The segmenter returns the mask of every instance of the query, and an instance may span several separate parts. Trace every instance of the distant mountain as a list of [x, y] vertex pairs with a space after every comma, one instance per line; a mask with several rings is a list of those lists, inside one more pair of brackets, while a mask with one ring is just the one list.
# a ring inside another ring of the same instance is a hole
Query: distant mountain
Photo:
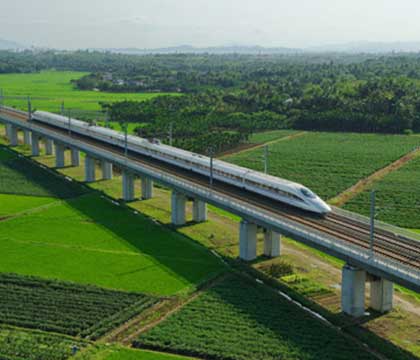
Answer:
[[304, 48], [273, 47], [251, 46], [230, 46], [208, 47], [197, 47], [186, 45], [171, 47], [150, 49], [128, 48], [89, 49], [99, 51], [106, 51], [114, 53], [130, 54], [135, 55], [158, 54], [203, 54], [207, 53], [212, 54], [251, 54], [255, 55], [278, 54], [293, 54], [334, 52], [339, 53], [381, 53], [404, 52], [420, 52], [420, 42], [355, 42], [317, 46]]
[[206, 53], [217, 54], [230, 54], [234, 53], [239, 54], [292, 54], [301, 53], [302, 49], [298, 49], [282, 47], [271, 48], [258, 46], [231, 46], [209, 47], [202, 48], [200, 47], [195, 47], [187, 45], [181, 46], [150, 49], [126, 48], [93, 49], [90, 50], [108, 51], [115, 53], [131, 54], [135, 55], [156, 54], [175, 54], [179, 53], [188, 54], [202, 54]]
[[[189, 45], [183, 45], [171, 47], [155, 48], [90, 48], [86, 50], [135, 55], [160, 54], [239, 54], [262, 55], [276, 54], [285, 55], [290, 55], [310, 53], [342, 53], [355, 54], [359, 53], [372, 54], [420, 52], [420, 42], [378, 42], [363, 41], [359, 42], [353, 42], [324, 45], [302, 48], [276, 47], [272, 47], [237, 45], [233, 45], [209, 47], [196, 47]], [[0, 50], [16, 50], [29, 49], [42, 51], [49, 49], [45, 48], [31, 47], [11, 41], [0, 39]], [[63, 51], [72, 51], [70, 50], [60, 50]]]
[[15, 50], [24, 48], [26, 47], [22, 45], [12, 41], [1, 39], [0, 40], [0, 50]]
[[353, 42], [340, 44], [336, 44], [321, 46], [311, 47], [304, 50], [312, 52], [333, 52], [356, 53], [380, 53], [403, 52], [420, 52], [420, 42], [371, 42], [367, 41], [365, 42]]

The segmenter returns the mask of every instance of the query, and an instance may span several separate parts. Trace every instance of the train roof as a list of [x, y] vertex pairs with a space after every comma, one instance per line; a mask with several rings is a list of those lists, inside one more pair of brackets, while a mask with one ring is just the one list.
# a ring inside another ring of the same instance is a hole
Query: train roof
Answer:
[[[256, 180], [264, 181], [271, 184], [279, 186], [283, 186], [289, 188], [294, 188], [298, 190], [305, 186], [285, 179], [284, 179], [260, 172], [234, 164], [219, 159], [215, 159], [213, 164], [215, 168], [220, 168], [220, 170], [226, 169], [231, 171], [234, 170], [239, 176], [243, 176], [252, 177]], [[156, 145], [162, 149], [164, 148], [174, 154], [177, 154], [187, 158], [192, 157], [196, 161], [202, 162], [203, 164], [208, 165], [211, 159], [207, 156], [202, 155], [166, 145], [160, 144], [162, 145]]]

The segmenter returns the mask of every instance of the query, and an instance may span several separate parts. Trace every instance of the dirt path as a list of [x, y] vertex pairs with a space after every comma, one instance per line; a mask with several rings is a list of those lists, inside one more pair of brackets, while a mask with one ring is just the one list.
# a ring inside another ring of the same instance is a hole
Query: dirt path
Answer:
[[[222, 274], [208, 283], [202, 288], [193, 293], [192, 295], [185, 299], [173, 298], [164, 300], [117, 328], [100, 339], [101, 342], [118, 342], [128, 346], [142, 333], [154, 327], [166, 319], [171, 315], [194, 300], [204, 292], [224, 279], [229, 274]], [[161, 312], [161, 315], [156, 318], [153, 317], [155, 314]]]
[[416, 149], [400, 158], [394, 162], [379, 170], [367, 177], [359, 181], [354, 185], [329, 201], [330, 204], [340, 207], [353, 198], [362, 192], [373, 183], [384, 178], [388, 174], [399, 169], [407, 163], [416, 157], [420, 155], [420, 149]]
[[219, 156], [220, 159], [223, 159], [225, 157], [232, 155], [237, 155], [243, 153], [263, 147], [269, 145], [283, 141], [291, 140], [306, 134], [308, 132], [300, 132], [295, 134], [284, 137], [267, 142], [259, 144], [247, 144], [239, 148], [233, 149], [224, 153]]

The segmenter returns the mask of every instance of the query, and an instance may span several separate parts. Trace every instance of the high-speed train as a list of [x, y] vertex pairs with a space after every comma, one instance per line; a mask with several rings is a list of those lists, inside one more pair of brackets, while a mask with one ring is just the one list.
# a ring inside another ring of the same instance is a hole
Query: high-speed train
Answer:
[[[213, 160], [213, 179], [230, 184], [298, 208], [323, 215], [331, 211], [331, 207], [310, 190], [303, 185], [251, 170], [219, 160]], [[163, 144], [158, 141], [150, 141], [139, 137], [128, 135], [127, 140], [127, 150], [157, 159], [192, 171], [210, 177], [210, 161], [208, 157]], [[125, 135], [114, 130], [99, 126], [91, 125], [83, 121], [41, 111], [35, 111], [32, 116], [32, 120], [52, 125], [66, 130], [70, 127], [72, 132], [77, 133], [117, 146], [125, 148]]]

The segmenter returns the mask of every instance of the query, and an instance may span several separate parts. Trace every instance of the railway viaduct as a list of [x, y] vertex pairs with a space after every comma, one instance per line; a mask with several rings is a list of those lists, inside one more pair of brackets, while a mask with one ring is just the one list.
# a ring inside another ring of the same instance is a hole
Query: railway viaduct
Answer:
[[84, 152], [85, 182], [95, 182], [96, 164], [100, 161], [103, 179], [112, 179], [114, 165], [122, 170], [122, 192], [124, 201], [131, 201], [138, 197], [135, 191], [135, 178], [141, 178], [141, 199], [150, 199], [153, 195], [154, 181], [172, 189], [171, 202], [171, 220], [174, 225], [178, 226], [186, 224], [186, 202], [193, 200], [193, 221], [200, 222], [207, 220], [207, 204], [211, 204], [241, 217], [239, 247], [240, 258], [245, 261], [253, 261], [257, 256], [257, 230], [262, 229], [264, 233], [264, 255], [272, 257], [281, 256], [281, 235], [287, 236], [340, 259], [346, 263], [342, 270], [342, 309], [344, 313], [358, 318], [365, 314], [365, 304], [366, 282], [370, 281], [370, 308], [380, 312], [391, 311], [393, 304], [393, 287], [396, 283], [420, 293], [420, 238], [416, 239], [414, 234], [386, 224], [376, 224], [374, 242], [370, 242], [368, 219], [336, 208], [324, 219], [295, 211], [259, 195], [217, 181], [210, 186], [208, 178], [125, 150], [85, 136], [44, 124], [32, 121], [30, 114], [5, 107], [0, 107], [0, 121], [6, 125], [6, 134], [11, 146], [18, 146], [18, 132], [22, 130], [24, 143], [31, 146], [33, 156], [40, 156], [40, 142], [44, 141], [46, 154], [55, 155], [56, 167], [61, 168], [65, 166], [65, 150], [71, 150], [71, 166], [80, 166], [80, 152]]

